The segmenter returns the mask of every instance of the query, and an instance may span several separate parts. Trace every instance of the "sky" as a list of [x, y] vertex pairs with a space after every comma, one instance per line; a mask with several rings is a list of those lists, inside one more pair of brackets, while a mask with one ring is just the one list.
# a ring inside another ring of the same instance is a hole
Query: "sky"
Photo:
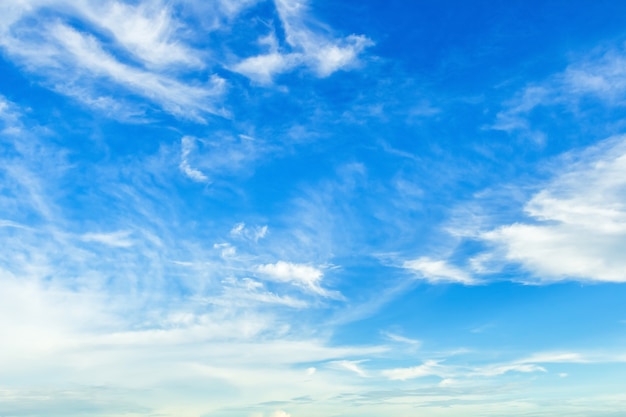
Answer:
[[626, 2], [569, 0], [412, 0], [3, 0], [0, 7], [0, 417], [368, 417], [529, 416], [618, 417], [626, 406]]

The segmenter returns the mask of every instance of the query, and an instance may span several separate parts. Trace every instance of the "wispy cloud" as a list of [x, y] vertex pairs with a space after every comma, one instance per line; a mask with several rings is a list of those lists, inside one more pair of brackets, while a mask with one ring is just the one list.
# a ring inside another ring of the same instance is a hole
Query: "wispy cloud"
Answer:
[[107, 30], [123, 48], [139, 59], [145, 66], [158, 68], [165, 67], [178, 66], [188, 69], [197, 67], [201, 68], [205, 66], [205, 62], [201, 58], [202, 52], [194, 49], [184, 43], [183, 34], [185, 30], [183, 23], [175, 19], [171, 7], [161, 1], [132, 4], [128, 4], [120, 2], [103, 2], [99, 4], [92, 2], [75, 2], [80, 14], [101, 28]]
[[319, 77], [326, 77], [339, 70], [353, 68], [358, 62], [358, 56], [367, 47], [373, 45], [373, 41], [362, 35], [352, 35], [342, 38], [336, 38], [330, 33], [319, 25], [315, 27], [310, 23], [314, 21], [308, 14], [308, 2], [299, 0], [275, 0], [275, 4], [284, 33], [286, 45], [280, 46], [274, 32], [260, 38], [259, 43], [267, 48], [266, 53], [246, 58], [232, 66], [232, 70], [240, 73], [261, 84], [268, 84], [272, 82], [275, 76], [289, 71], [299, 66], [305, 66], [311, 69]]
[[184, 175], [196, 182], [211, 183], [218, 187], [230, 178], [250, 175], [254, 172], [256, 165], [263, 162], [263, 157], [277, 146], [268, 145], [265, 141], [245, 135], [234, 135], [223, 133], [215, 133], [214, 138], [203, 138], [188, 136], [181, 137], [180, 148], [180, 159], [179, 168]]
[[328, 364], [341, 370], [342, 369], [347, 370], [356, 374], [361, 377], [367, 377], [368, 375], [365, 370], [362, 369], [360, 365], [363, 361], [344, 360], [331, 362]]
[[293, 263], [281, 261], [271, 264], [258, 265], [258, 270], [265, 278], [274, 281], [284, 283], [290, 283], [320, 296], [341, 299], [341, 294], [335, 291], [330, 291], [320, 286], [323, 275], [322, 270], [309, 265]]
[[407, 344], [413, 346], [418, 347], [422, 344], [419, 340], [413, 339], [393, 333], [389, 332], [382, 332], [383, 336], [384, 336], [390, 340], [395, 342]]
[[415, 273], [417, 278], [425, 280], [432, 283], [458, 283], [468, 285], [478, 284], [478, 281], [462, 269], [450, 265], [444, 260], [435, 260], [428, 257], [422, 257], [417, 259], [404, 262], [403, 267]]
[[240, 238], [257, 242], [265, 237], [268, 233], [269, 229], [267, 225], [262, 226], [248, 227], [245, 223], [241, 222], [236, 224], [230, 231], [230, 235], [234, 237]]
[[133, 246], [133, 241], [130, 237], [131, 233], [130, 231], [117, 231], [119, 232], [105, 233], [87, 233], [82, 235], [80, 239], [86, 242], [94, 242], [103, 244], [114, 247], [118, 247], [125, 248]]
[[189, 157], [192, 152], [196, 150], [196, 146], [195, 139], [191, 137], [185, 137], [181, 138], [181, 153], [180, 162], [179, 166], [182, 172], [188, 177], [195, 181], [202, 182], [206, 182], [209, 178], [199, 170], [191, 167], [189, 163]]
[[427, 360], [423, 364], [412, 367], [383, 370], [382, 375], [392, 380], [405, 380], [435, 376], [443, 379], [443, 381], [462, 380], [472, 380], [478, 378], [491, 378], [503, 375], [511, 372], [524, 373], [547, 372], [545, 368], [534, 363], [528, 363], [515, 361], [508, 363], [500, 363], [492, 364], [476, 367], [472, 367], [444, 364], [439, 361], [433, 360]]
[[626, 54], [624, 50], [615, 48], [611, 49], [602, 48], [592, 56], [584, 57], [568, 66], [565, 70], [556, 74], [541, 82], [535, 82], [527, 85], [512, 98], [504, 104], [504, 109], [497, 114], [495, 123], [490, 127], [494, 129], [510, 132], [525, 132], [542, 141], [547, 140], [544, 133], [531, 123], [533, 111], [540, 108], [546, 109], [558, 107], [572, 113], [580, 113], [583, 100], [592, 98], [611, 106], [620, 107], [626, 104], [623, 98], [623, 94], [626, 90]]
[[[131, 6], [111, 1], [97, 8], [79, 1], [77, 18], [85, 18], [95, 25], [95, 30], [108, 30], [118, 42], [121, 47], [139, 60], [138, 65], [123, 60], [113, 52], [99, 34], [77, 29], [58, 17], [50, 17], [38, 12], [38, 7], [20, 9], [23, 14], [12, 14], [15, 20], [7, 22], [0, 40], [0, 44], [13, 59], [43, 78], [45, 83], [55, 90], [68, 95], [91, 106], [100, 107], [102, 98], [111, 102], [115, 89], [110, 86], [118, 87], [149, 100], [166, 111], [179, 117], [200, 120], [207, 114], [226, 115], [218, 99], [225, 93], [226, 81], [215, 75], [208, 76], [204, 81], [186, 82], [162, 68], [172, 64], [194, 67], [202, 65], [197, 56], [172, 38], [176, 25], [171, 19], [168, 9], [142, 6]], [[24, 19], [36, 19], [41, 27], [35, 32]], [[119, 15], [125, 15], [124, 19], [118, 19]], [[148, 31], [151, 36], [144, 36]]]
[[392, 380], [404, 380], [442, 374], [445, 368], [436, 361], [432, 360], [429, 360], [418, 366], [405, 368], [396, 368], [382, 371], [383, 375]]

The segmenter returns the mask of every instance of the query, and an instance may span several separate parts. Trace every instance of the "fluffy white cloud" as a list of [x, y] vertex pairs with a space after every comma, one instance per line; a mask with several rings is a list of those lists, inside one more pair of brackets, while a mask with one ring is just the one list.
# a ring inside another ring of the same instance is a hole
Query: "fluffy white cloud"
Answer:
[[288, 71], [299, 64], [301, 60], [301, 55], [297, 54], [281, 54], [277, 52], [272, 52], [268, 54], [250, 57], [243, 60], [232, 67], [232, 70], [241, 74], [261, 84], [270, 84], [276, 74], [280, 74]]
[[626, 137], [616, 137], [587, 150], [573, 161], [567, 157], [567, 167], [530, 200], [526, 205], [525, 211], [533, 221], [516, 223], [500, 227], [485, 233], [481, 237], [495, 246], [507, 261], [520, 264], [542, 283], [570, 279], [615, 282], [626, 282], [626, 258], [623, 250], [626, 246]]
[[257, 270], [269, 280], [282, 283], [289, 283], [305, 289], [311, 292], [325, 297], [340, 298], [340, 294], [336, 292], [327, 290], [321, 287], [321, 281], [323, 277], [323, 272], [319, 269], [309, 265], [293, 263], [281, 261], [271, 264], [266, 264], [258, 266]]

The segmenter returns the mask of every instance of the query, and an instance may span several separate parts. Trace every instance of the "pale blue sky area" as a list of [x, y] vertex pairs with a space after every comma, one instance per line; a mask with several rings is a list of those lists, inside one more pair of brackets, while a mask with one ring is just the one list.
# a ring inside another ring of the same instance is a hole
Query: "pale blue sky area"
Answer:
[[626, 410], [626, 8], [620, 1], [509, 1], [119, 0], [5, 0], [0, 7], [0, 417], [370, 417], [527, 416], [618, 417]]

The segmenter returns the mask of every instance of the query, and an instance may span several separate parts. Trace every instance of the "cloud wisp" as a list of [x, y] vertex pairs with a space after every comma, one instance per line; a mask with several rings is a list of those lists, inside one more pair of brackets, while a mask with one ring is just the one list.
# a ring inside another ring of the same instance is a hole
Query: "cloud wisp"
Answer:
[[271, 84], [276, 76], [290, 71], [299, 66], [305, 66], [311, 69], [317, 77], [327, 77], [338, 70], [349, 69], [358, 64], [358, 57], [364, 49], [372, 45], [373, 41], [362, 35], [352, 35], [342, 38], [335, 38], [320, 25], [311, 24], [312, 19], [307, 14], [308, 2], [299, 0], [275, 0], [276, 9], [278, 13], [286, 44], [280, 45], [274, 30], [267, 35], [260, 38], [258, 43], [267, 49], [266, 53], [246, 58], [232, 66], [233, 71], [241, 73], [257, 83], [264, 84]]
[[[172, 72], [171, 66], [192, 70], [202, 66], [197, 53], [186, 47], [176, 37], [176, 24], [167, 8], [149, 8], [143, 5], [131, 6], [116, 2], [106, 2], [97, 7], [88, 2], [78, 2], [75, 8], [68, 8], [68, 12], [75, 11], [74, 19], [83, 19], [85, 26], [80, 29], [71, 25], [63, 15], [48, 16], [36, 6], [21, 10], [23, 14], [13, 14], [14, 20], [6, 22], [0, 38], [0, 43], [9, 56], [30, 71], [40, 76], [44, 84], [89, 106], [111, 111], [117, 107], [131, 115], [130, 102], [112, 98], [119, 95], [118, 88], [148, 100], [165, 111], [179, 117], [202, 120], [206, 114], [226, 115], [219, 101], [225, 92], [226, 84], [225, 80], [216, 75], [209, 75], [204, 81], [188, 82], [177, 76], [177, 71]], [[136, 59], [126, 61], [103, 35], [103, 31], [110, 34], [117, 42], [115, 46]], [[38, 22], [39, 30], [32, 30], [27, 21], [34, 20]], [[122, 20], [117, 17], [122, 14], [129, 18]]]

